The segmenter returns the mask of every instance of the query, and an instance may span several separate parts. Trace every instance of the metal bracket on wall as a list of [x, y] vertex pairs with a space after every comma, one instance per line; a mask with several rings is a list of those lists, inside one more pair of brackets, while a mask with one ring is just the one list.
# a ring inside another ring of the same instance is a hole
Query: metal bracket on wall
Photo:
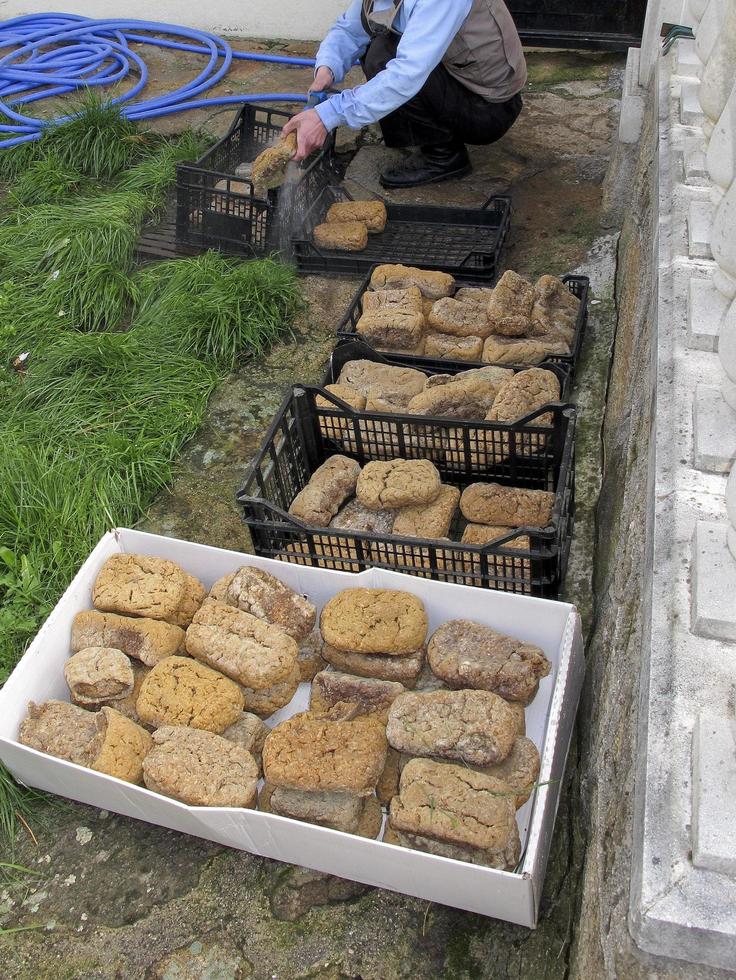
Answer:
[[660, 35], [663, 39], [662, 48], [662, 54], [666, 56], [676, 40], [683, 39], [694, 39], [695, 36], [692, 28], [684, 25], [674, 24], [666, 22], [662, 24]]

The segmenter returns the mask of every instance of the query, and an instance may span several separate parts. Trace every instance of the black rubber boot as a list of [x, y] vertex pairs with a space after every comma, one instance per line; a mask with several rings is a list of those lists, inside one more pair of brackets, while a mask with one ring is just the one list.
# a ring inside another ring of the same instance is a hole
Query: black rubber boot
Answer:
[[403, 188], [438, 182], [461, 177], [471, 172], [471, 165], [466, 146], [461, 143], [451, 143], [421, 147], [419, 152], [413, 154], [405, 160], [383, 172], [380, 177], [380, 184], [386, 188]]

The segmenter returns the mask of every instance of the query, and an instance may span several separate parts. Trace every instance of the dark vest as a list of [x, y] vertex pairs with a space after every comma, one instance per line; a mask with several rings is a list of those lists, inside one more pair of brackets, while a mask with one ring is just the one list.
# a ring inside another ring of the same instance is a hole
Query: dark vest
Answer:
[[[447, 49], [441, 61], [448, 72], [471, 91], [491, 102], [504, 102], [519, 92], [525, 85], [527, 78], [526, 64], [520, 39], [512, 18], [503, 0], [473, 0], [471, 10]], [[372, 36], [388, 31], [396, 33], [394, 25], [404, 0], [393, 0], [393, 5], [386, 10], [373, 13], [373, 0], [363, 0], [362, 20], [364, 28]]]

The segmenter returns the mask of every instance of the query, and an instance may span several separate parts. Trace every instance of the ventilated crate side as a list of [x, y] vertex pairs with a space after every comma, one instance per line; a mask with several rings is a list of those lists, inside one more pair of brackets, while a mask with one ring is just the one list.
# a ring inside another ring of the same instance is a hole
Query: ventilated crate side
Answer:
[[[346, 430], [342, 427], [332, 437], [323, 431], [323, 422], [335, 417], [314, 412], [314, 391], [296, 389], [281, 408], [238, 495], [257, 554], [286, 561], [354, 572], [373, 565], [440, 580], [545, 596], [557, 596], [563, 578], [572, 528], [575, 412], [570, 408], [557, 407], [554, 430], [528, 424], [526, 436], [544, 439], [544, 450], [537, 460], [523, 459], [508, 463], [507, 473], [490, 475], [477, 472], [461, 472], [436, 460], [443, 482], [457, 486], [461, 491], [471, 483], [490, 479], [555, 491], [556, 499], [549, 529], [511, 529], [500, 542], [480, 547], [461, 544], [458, 540], [424, 540], [309, 527], [287, 513], [290, 504], [318, 466], [335, 452], [342, 452], [364, 463], [374, 456], [367, 439], [361, 448], [345, 446]], [[459, 539], [465, 522], [458, 511], [450, 533]], [[426, 420], [435, 428], [455, 426], [452, 420]], [[402, 436], [413, 451], [418, 449], [413, 431]], [[417, 451], [414, 458], [427, 458]]]
[[345, 275], [362, 275], [377, 263], [400, 263], [449, 272], [464, 281], [475, 281], [487, 286], [495, 280], [500, 254], [510, 226], [511, 202], [509, 197], [501, 195], [490, 197], [482, 208], [464, 208], [423, 205], [402, 205], [387, 203], [387, 222], [383, 233], [369, 236], [367, 247], [359, 252], [346, 252], [319, 248], [312, 241], [313, 228], [322, 222], [331, 204], [352, 199], [343, 188], [329, 186], [323, 189], [313, 200], [303, 224], [294, 237], [292, 242], [298, 268], [303, 272]]

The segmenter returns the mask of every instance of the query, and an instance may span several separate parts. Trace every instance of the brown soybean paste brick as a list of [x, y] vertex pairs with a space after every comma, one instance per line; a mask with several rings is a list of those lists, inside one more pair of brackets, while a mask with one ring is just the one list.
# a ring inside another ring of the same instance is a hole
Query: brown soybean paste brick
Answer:
[[64, 665], [64, 676], [74, 702], [81, 705], [98, 703], [105, 700], [115, 700], [124, 698], [130, 694], [134, 685], [134, 675], [130, 660], [125, 654], [115, 648], [91, 647], [82, 650], [71, 656]]
[[540, 679], [550, 673], [551, 665], [541, 649], [534, 645], [500, 633], [487, 626], [466, 620], [452, 620], [439, 627], [432, 636], [428, 648], [428, 658], [431, 670], [453, 688], [471, 688], [492, 691], [508, 700], [528, 704], [535, 696]]
[[400, 683], [407, 687], [413, 687], [425, 664], [425, 652], [423, 647], [406, 655], [365, 654], [345, 652], [325, 644], [323, 648], [323, 659], [336, 669], [350, 674]]
[[[560, 383], [555, 373], [539, 368], [530, 368], [520, 372], [502, 385], [495, 400], [486, 417], [490, 421], [513, 422], [551, 402], [560, 401]], [[551, 424], [551, 416], [547, 414], [534, 420], [536, 424]]]
[[27, 715], [20, 725], [18, 739], [20, 743], [55, 757], [84, 766], [90, 766], [99, 750], [103, 737], [95, 714], [67, 702], [49, 700], [40, 705], [30, 702]]
[[356, 334], [380, 349], [394, 349], [409, 352], [419, 344], [423, 338], [425, 324], [424, 315], [420, 312], [410, 312], [405, 309], [374, 309], [363, 312], [356, 325]]
[[487, 766], [503, 760], [510, 753], [516, 734], [516, 720], [505, 701], [491, 692], [470, 690], [449, 691], [440, 690], [427, 692], [408, 692], [399, 696], [390, 707], [387, 728], [388, 743], [399, 751], [418, 756], [432, 756], [461, 761], [471, 765]]
[[441, 484], [440, 474], [434, 465], [427, 460], [409, 460], [396, 459], [389, 461], [372, 461], [366, 464], [357, 480], [356, 495], [360, 503], [369, 509], [378, 510], [397, 508], [417, 504], [428, 503], [436, 499], [440, 492]]
[[330, 206], [327, 212], [326, 223], [353, 221], [360, 221], [364, 223], [370, 233], [379, 233], [383, 231], [387, 220], [387, 212], [385, 204], [381, 201], [348, 201], [344, 202], [338, 202]]
[[337, 671], [322, 671], [315, 676], [312, 684], [310, 702], [310, 711], [326, 712], [338, 703], [351, 703], [357, 706], [361, 714], [369, 714], [376, 713], [382, 716], [387, 715], [388, 709], [398, 695], [405, 691], [402, 684], [357, 676]]
[[524, 526], [543, 528], [551, 523], [554, 500], [554, 493], [547, 491], [505, 486], [493, 483], [475, 483], [466, 488], [460, 499], [460, 508], [465, 518], [470, 522], [514, 528]]
[[465, 303], [452, 298], [446, 297], [436, 301], [428, 317], [428, 323], [430, 328], [437, 332], [460, 337], [466, 337], [471, 336], [485, 339], [491, 332], [486, 311], [482, 306]]
[[267, 781], [277, 786], [313, 791], [321, 790], [340, 791], [366, 796], [373, 792], [384, 765], [387, 747], [383, 726], [368, 716], [361, 716], [349, 721], [332, 721], [305, 711], [295, 715], [278, 725], [267, 738], [263, 752], [264, 775]]
[[257, 690], [285, 682], [293, 672], [298, 657], [298, 647], [295, 641], [280, 628], [232, 606], [209, 599], [198, 612], [187, 631], [186, 642], [187, 652], [194, 658], [207, 664], [246, 687]]
[[307, 637], [314, 627], [316, 619], [316, 607], [304, 596], [299, 594], [273, 575], [262, 569], [244, 566], [236, 572], [227, 589], [225, 602], [260, 619], [279, 627], [297, 642]]
[[458, 337], [441, 333], [427, 333], [425, 339], [425, 348], [424, 352], [427, 357], [435, 357], [453, 360], [476, 362], [481, 360], [484, 341], [480, 336], [472, 336]]
[[124, 698], [108, 702], [104, 701], [99, 703], [99, 707], [106, 706], [112, 707], [126, 717], [138, 724], [142, 724], [141, 720], [137, 714], [136, 706], [138, 697], [143, 681], [152, 668], [150, 668], [137, 661], [131, 661], [131, 664], [134, 676], [134, 681], [132, 691]]
[[284, 181], [288, 164], [295, 155], [297, 150], [297, 137], [296, 132], [292, 132], [261, 152], [255, 160], [251, 169], [251, 182], [260, 188], [271, 189], [280, 186]]
[[516, 866], [521, 851], [513, 797], [506, 796], [504, 784], [493, 778], [457, 765], [444, 765], [430, 760], [412, 759], [403, 769], [400, 782], [400, 794], [392, 800], [390, 811], [390, 825], [394, 832], [416, 834], [463, 847], [472, 847], [484, 852], [487, 865], [509, 870]]
[[325, 643], [342, 651], [366, 654], [408, 655], [424, 647], [429, 622], [422, 601], [411, 593], [393, 590], [358, 588], [343, 590], [328, 600], [321, 613], [320, 626]]
[[202, 583], [169, 560], [145, 555], [127, 554], [114, 554], [107, 560], [98, 574], [93, 587], [93, 605], [101, 611], [162, 620], [178, 626], [188, 626], [207, 593]]
[[257, 797], [258, 767], [251, 754], [240, 746], [213, 733], [180, 726], [165, 726], [153, 734], [154, 747], [145, 758], [143, 765], [145, 785], [152, 790], [194, 806], [253, 807]]
[[323, 642], [319, 628], [315, 627], [311, 633], [300, 643], [297, 661], [297, 665], [300, 670], [300, 682], [310, 682], [314, 676], [326, 666], [322, 653]]
[[115, 648], [151, 667], [164, 658], [183, 652], [185, 647], [185, 632], [180, 627], [152, 619], [131, 617], [89, 610], [77, 613], [72, 624], [71, 648], [74, 653], [89, 647], [104, 647]]
[[220, 673], [192, 659], [180, 657], [170, 657], [155, 666], [143, 681], [137, 703], [137, 712], [142, 721], [155, 727], [168, 726], [187, 726], [220, 734], [238, 719], [245, 703], [243, 694], [237, 684]]
[[441, 272], [424, 270], [399, 264], [386, 264], [375, 267], [371, 277], [371, 288], [375, 290], [386, 289], [405, 289], [413, 286], [418, 287], [424, 297], [435, 300], [450, 295], [454, 287], [454, 280], [451, 275]]
[[342, 455], [333, 455], [316, 470], [305, 487], [296, 495], [289, 508], [289, 513], [308, 524], [321, 527], [326, 527], [348, 497], [353, 496], [360, 471], [360, 463]]
[[239, 719], [222, 732], [222, 737], [238, 745], [248, 751], [254, 758], [260, 770], [263, 745], [270, 730], [257, 715], [249, 712], [242, 712]]
[[406, 507], [399, 511], [394, 522], [393, 531], [394, 535], [423, 538], [443, 538], [448, 534], [460, 497], [460, 490], [452, 486], [442, 485], [438, 499], [427, 505]]
[[368, 231], [365, 223], [357, 221], [338, 222], [315, 225], [313, 232], [313, 241], [318, 247], [328, 249], [350, 251], [362, 251], [368, 245]]
[[544, 275], [536, 282], [534, 293], [534, 305], [531, 316], [532, 334], [537, 335], [555, 336], [569, 344], [573, 341], [579, 310], [580, 300], [574, 296], [563, 282], [554, 276]]
[[511, 338], [502, 336], [492, 335], [486, 339], [483, 349], [482, 360], [489, 364], [496, 364], [523, 365], [532, 366], [537, 365], [548, 356], [553, 354], [570, 355], [569, 345], [561, 341], [545, 338]]
[[296, 662], [287, 677], [277, 684], [267, 688], [256, 689], [241, 687], [244, 698], [244, 709], [264, 718], [268, 717], [291, 701], [301, 681], [301, 670]]
[[153, 745], [150, 734], [139, 725], [111, 707], [103, 707], [96, 716], [102, 736], [102, 742], [98, 752], [91, 764], [93, 770], [107, 774], [135, 784], [140, 784], [143, 780], [143, 761]]
[[414, 369], [387, 365], [365, 359], [356, 359], [345, 363], [338, 378], [339, 383], [354, 389], [366, 397], [373, 392], [401, 392], [407, 403], [410, 398], [422, 390], [427, 379], [423, 373]]
[[362, 815], [365, 798], [351, 793], [328, 791], [307, 791], [282, 787], [275, 787], [270, 799], [271, 810], [276, 814], [350, 833], [354, 833], [357, 829]]

